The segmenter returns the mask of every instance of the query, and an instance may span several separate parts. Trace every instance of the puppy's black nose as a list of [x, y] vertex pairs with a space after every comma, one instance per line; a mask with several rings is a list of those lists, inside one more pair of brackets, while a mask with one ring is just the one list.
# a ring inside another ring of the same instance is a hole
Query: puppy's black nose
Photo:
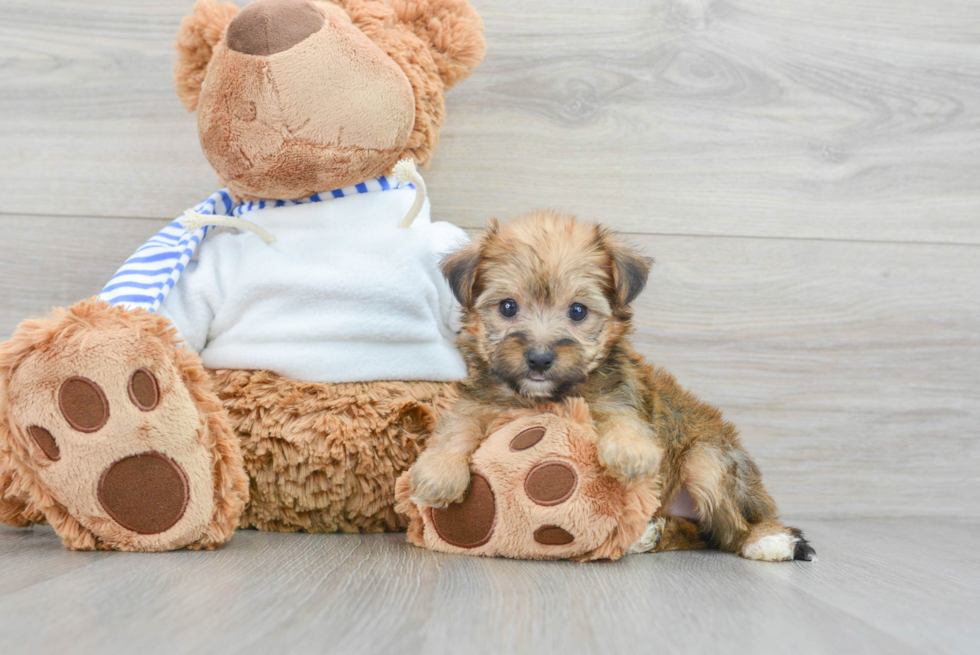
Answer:
[[534, 349], [526, 351], [526, 362], [531, 370], [539, 372], [543, 372], [549, 369], [555, 361], [556, 356], [554, 351], [545, 349]]

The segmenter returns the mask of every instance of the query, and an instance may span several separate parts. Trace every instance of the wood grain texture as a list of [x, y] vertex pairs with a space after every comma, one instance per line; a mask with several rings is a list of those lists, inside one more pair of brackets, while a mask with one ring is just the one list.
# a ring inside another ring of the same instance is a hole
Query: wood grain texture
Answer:
[[4, 269], [0, 274], [0, 339], [7, 340], [21, 320], [42, 315], [57, 306], [67, 306], [98, 293], [126, 259], [153, 234], [167, 224], [163, 220], [110, 219], [0, 215], [0, 259]]
[[[724, 410], [742, 432], [744, 442], [760, 464], [768, 486], [787, 515], [804, 517], [933, 516], [980, 518], [980, 304], [977, 299], [980, 259], [974, 246], [856, 243], [801, 240], [709, 237], [634, 236], [634, 243], [657, 260], [647, 289], [636, 302], [636, 347], [650, 360], [674, 373], [683, 385]], [[97, 293], [119, 264], [163, 222], [127, 219], [11, 217], [0, 219], [7, 240], [0, 242], [0, 258], [9, 268], [0, 280], [0, 334], [5, 339], [23, 317], [38, 315], [55, 303], [68, 304]]]
[[563, 0], [532, 2], [488, 2], [483, 12], [490, 28], [488, 63], [454, 101], [473, 114], [457, 111], [433, 181], [466, 188], [475, 169], [485, 182], [461, 202], [452, 202], [453, 213], [469, 226], [485, 213], [556, 205], [636, 232], [964, 242], [978, 243], [980, 195], [972, 181], [980, 168], [979, 44], [973, 36], [980, 13], [980, 5], [953, 0], [793, 0], [675, 0], [577, 4], [573, 13]]
[[[980, 4], [958, 0], [734, 0], [631, 0], [613, 3], [559, 0], [473, 0], [486, 20], [489, 51], [484, 66], [449, 98], [449, 120], [428, 181], [442, 214], [466, 226], [480, 225], [488, 214], [506, 215], [532, 207], [559, 206], [634, 232], [979, 243], [980, 107], [980, 43], [975, 38]], [[77, 0], [1, 0], [0, 39], [0, 156], [5, 212], [16, 214], [169, 218], [212, 192], [217, 182], [197, 147], [195, 121], [180, 108], [170, 85], [173, 34], [191, 0], [84, 2]]]
[[48, 528], [25, 531], [0, 528], [0, 568], [16, 582], [0, 588], [0, 650], [8, 655], [72, 652], [207, 653], [481, 653], [778, 653], [975, 653], [980, 641], [974, 609], [980, 601], [980, 572], [974, 555], [980, 524], [930, 520], [803, 522], [821, 557], [816, 563], [759, 564], [715, 551], [634, 555], [614, 563], [542, 563], [484, 559], [433, 553], [405, 545], [403, 535], [310, 535], [239, 532], [228, 546], [218, 552], [145, 555], [65, 552]]

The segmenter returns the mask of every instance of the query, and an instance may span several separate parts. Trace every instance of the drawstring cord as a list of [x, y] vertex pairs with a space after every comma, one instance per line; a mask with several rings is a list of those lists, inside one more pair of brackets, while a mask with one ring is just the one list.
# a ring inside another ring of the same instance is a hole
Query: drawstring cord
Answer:
[[402, 230], [410, 227], [415, 219], [420, 213], [426, 197], [427, 191], [424, 180], [417, 170], [413, 159], [403, 159], [396, 164], [393, 170], [393, 175], [398, 182], [411, 183], [415, 186], [416, 192], [415, 200], [411, 208], [399, 226]]
[[192, 210], [187, 210], [181, 218], [181, 223], [185, 229], [192, 232], [204, 226], [210, 226], [229, 227], [251, 232], [257, 235], [267, 244], [273, 244], [277, 239], [266, 230], [256, 224], [239, 217], [212, 215], [204, 215]]
[[[272, 244], [277, 240], [271, 233], [254, 223], [239, 217], [200, 214], [193, 210], [186, 210], [179, 221], [185, 229], [192, 232], [204, 226], [211, 226], [228, 227], [251, 232], [257, 235], [267, 244]], [[400, 182], [414, 184], [416, 191], [416, 195], [414, 203], [398, 227], [404, 229], [409, 228], [420, 213], [427, 195], [426, 185], [422, 177], [418, 172], [413, 159], [403, 159], [396, 164], [393, 170], [393, 176]]]

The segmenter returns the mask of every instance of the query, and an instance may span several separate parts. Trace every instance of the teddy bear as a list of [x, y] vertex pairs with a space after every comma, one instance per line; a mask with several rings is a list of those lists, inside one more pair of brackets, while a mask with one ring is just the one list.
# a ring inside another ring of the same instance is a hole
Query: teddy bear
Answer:
[[471, 73], [485, 53], [481, 19], [466, 0], [263, 0], [239, 9], [229, 3], [201, 0], [179, 27], [174, 85], [185, 108], [196, 112], [201, 148], [225, 187], [159, 231], [130, 257], [98, 296], [22, 324], [0, 350], [0, 522], [17, 527], [49, 522], [68, 549], [146, 551], [216, 548], [239, 527], [281, 531], [368, 532], [405, 529], [408, 519], [395, 511], [395, 479], [413, 462], [436, 418], [453, 399], [453, 382], [466, 373], [455, 347], [454, 300], [437, 267], [441, 256], [467, 239], [460, 228], [431, 220], [424, 184], [416, 169], [432, 158], [445, 115], [444, 93]]

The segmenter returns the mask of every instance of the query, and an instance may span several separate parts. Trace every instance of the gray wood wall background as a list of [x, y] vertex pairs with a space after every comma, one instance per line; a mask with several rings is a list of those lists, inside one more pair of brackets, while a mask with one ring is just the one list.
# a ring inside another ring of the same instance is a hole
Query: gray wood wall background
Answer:
[[[491, 215], [506, 219], [531, 208], [556, 207], [618, 227], [658, 260], [648, 290], [638, 302], [637, 346], [736, 421], [785, 514], [792, 517], [980, 516], [980, 1], [957, 0], [473, 0], [485, 19], [489, 51], [484, 65], [449, 98], [449, 117], [428, 180], [436, 218], [476, 229]], [[217, 189], [217, 181], [198, 148], [194, 117], [183, 112], [171, 88], [172, 37], [192, 0], [0, 0], [0, 338], [7, 338], [20, 320], [95, 294], [128, 255], [165, 222]]]

